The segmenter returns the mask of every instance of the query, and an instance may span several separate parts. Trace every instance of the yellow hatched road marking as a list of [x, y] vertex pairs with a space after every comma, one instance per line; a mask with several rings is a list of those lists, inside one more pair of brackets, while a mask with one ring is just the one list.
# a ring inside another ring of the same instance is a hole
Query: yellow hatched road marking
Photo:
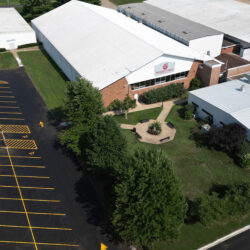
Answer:
[[[13, 173], [15, 177], [16, 184], [17, 184], [20, 197], [20, 199], [22, 202], [23, 207], [25, 212], [26, 217], [29, 227], [32, 237], [32, 239], [34, 243], [35, 249], [38, 250], [36, 243], [36, 241], [33, 233], [33, 229], [31, 228], [31, 224], [29, 218], [26, 208], [26, 207], [22, 194], [21, 189], [19, 185], [18, 179], [17, 179], [15, 171], [10, 154], [7, 146], [7, 152], [11, 166]], [[3, 139], [4, 137], [4, 143], [5, 141], [5, 137], [3, 131], [2, 134]]]
[[6, 81], [0, 80], [0, 84], [8, 84], [8, 82]]
[[[21, 175], [17, 175], [15, 176], [19, 178], [37, 178], [40, 179], [38, 178], [45, 179], [50, 179], [50, 177], [42, 176], [29, 176]], [[14, 175], [0, 175], [0, 177], [15, 177]]]
[[12, 198], [4, 197], [0, 197], [0, 200], [18, 200], [27, 201], [42, 202], [48, 202], [57, 203], [62, 201], [59, 200], [52, 200], [36, 199], [20, 198]]
[[[60, 216], [66, 216], [66, 214], [64, 213], [51, 213], [35, 212], [27, 212], [28, 214], [41, 215], [45, 215]], [[23, 214], [26, 212], [22, 211], [12, 211], [0, 210], [0, 213], [6, 213], [19, 214]]]
[[[70, 231], [73, 229], [71, 228], [62, 228], [48, 227], [44, 227], [32, 226], [33, 229], [37, 229], [52, 230], [61, 230]], [[0, 225], [0, 227], [4, 227], [15, 228], [29, 228], [29, 226], [25, 226], [9, 225]]]
[[29, 128], [29, 126], [25, 125], [10, 125], [0, 124], [0, 129], [5, 133], [15, 133], [30, 134], [31, 132]]
[[[41, 190], [39, 189], [44, 190], [55, 190], [55, 188], [41, 187], [34, 187], [22, 186], [18, 186], [22, 189], [37, 189]], [[19, 188], [16, 186], [2, 185], [0, 185], [0, 188]]]
[[[74, 247], [79, 247], [80, 245], [73, 244], [59, 243], [48, 243], [36, 242], [36, 245], [41, 245], [56, 246]], [[17, 244], [25, 244], [34, 245], [34, 243], [33, 242], [29, 242], [15, 241], [0, 241], [0, 243], [4, 243]]]
[[0, 98], [15, 98], [15, 96], [0, 96]]
[[[8, 148], [21, 149], [31, 149], [36, 150], [37, 148], [37, 146], [34, 140], [29, 140], [13, 139], [0, 139], [0, 141], [3, 140], [4, 140], [6, 145]], [[4, 148], [3, 146], [2, 148]]]
[[[9, 156], [12, 158], [21, 158], [34, 159], [41, 159], [41, 157], [37, 157], [27, 156]], [[0, 157], [9, 157], [6, 155], [0, 155]]]
[[[44, 168], [42, 169], [47, 168], [45, 166], [41, 166], [33, 165], [35, 166], [29, 165], [13, 165], [14, 167], [25, 168]], [[8, 167], [12, 165], [10, 165], [0, 165], [0, 167]]]

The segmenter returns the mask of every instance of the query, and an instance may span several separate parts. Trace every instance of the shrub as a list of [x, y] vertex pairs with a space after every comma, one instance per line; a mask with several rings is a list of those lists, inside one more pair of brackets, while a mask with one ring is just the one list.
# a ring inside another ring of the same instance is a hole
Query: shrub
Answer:
[[154, 122], [150, 125], [148, 129], [148, 133], [155, 135], [159, 135], [160, 134], [162, 130], [161, 127], [161, 123], [157, 121]]
[[5, 52], [7, 50], [4, 48], [0, 48], [0, 52]]
[[215, 148], [223, 151], [227, 153], [235, 155], [235, 154], [239, 152], [242, 146], [242, 145], [246, 139], [247, 138], [246, 129], [239, 124], [237, 123], [233, 123], [231, 124], [225, 125], [221, 127], [211, 127], [211, 128], [208, 134], [209, 135], [209, 139], [208, 141], [209, 145]]
[[185, 91], [182, 83], [178, 83], [176, 84], [171, 84], [167, 86], [149, 91], [144, 93], [140, 96], [140, 101], [145, 102], [143, 103], [150, 104], [165, 101], [173, 98], [180, 97]]
[[18, 49], [25, 48], [27, 48], [37, 46], [40, 44], [38, 43], [29, 43], [31, 44], [27, 44], [18, 46]]
[[239, 153], [237, 155], [237, 161], [240, 167], [245, 168], [249, 168], [250, 166], [250, 143], [248, 142], [244, 142], [241, 146], [239, 150]]
[[109, 111], [117, 111], [121, 112], [123, 107], [123, 102], [121, 100], [117, 99], [115, 99], [115, 100], [111, 102], [107, 109]]
[[195, 111], [195, 106], [191, 104], [187, 104], [186, 106], [185, 104], [184, 111], [184, 119], [189, 120], [193, 118], [193, 115]]
[[228, 218], [230, 216], [244, 215], [250, 208], [249, 197], [250, 187], [249, 183], [244, 183], [242, 184], [237, 184], [227, 187], [225, 193], [221, 194], [217, 192], [213, 192], [208, 195], [204, 195], [199, 199], [198, 203], [198, 207], [197, 211], [199, 220], [203, 225], [208, 225], [216, 221], [221, 221]]
[[190, 83], [190, 87], [189, 90], [194, 90], [202, 87], [203, 83], [201, 80], [202, 79], [197, 78], [193, 78], [195, 79], [192, 79]]

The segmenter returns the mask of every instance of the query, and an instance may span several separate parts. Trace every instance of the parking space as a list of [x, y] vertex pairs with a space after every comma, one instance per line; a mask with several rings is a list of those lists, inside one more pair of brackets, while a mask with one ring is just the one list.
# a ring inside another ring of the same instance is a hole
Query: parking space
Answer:
[[49, 175], [43, 159], [39, 153], [39, 146], [33, 137], [32, 132], [18, 104], [9, 82], [0, 80], [0, 249], [43, 249], [80, 249], [80, 245], [75, 239], [74, 234], [60, 198], [54, 186], [54, 182]]

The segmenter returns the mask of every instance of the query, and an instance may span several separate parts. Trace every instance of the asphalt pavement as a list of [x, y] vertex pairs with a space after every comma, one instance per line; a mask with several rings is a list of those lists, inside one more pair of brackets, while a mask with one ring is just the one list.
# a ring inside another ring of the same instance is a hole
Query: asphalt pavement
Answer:
[[[115, 243], [110, 235], [103, 230], [105, 223], [103, 211], [94, 188], [87, 176], [83, 176], [79, 168], [63, 151], [55, 142], [58, 136], [58, 132], [48, 119], [49, 115], [46, 105], [27, 74], [24, 68], [13, 70], [0, 71], [0, 80], [7, 81], [0, 83], [0, 124], [2, 132], [0, 138], [0, 249], [9, 250], [24, 250], [37, 249], [41, 250], [72, 249], [92, 250], [99, 249], [101, 242], [108, 246], [108, 250], [125, 249], [119, 243]], [[38, 125], [42, 120], [44, 127]]]

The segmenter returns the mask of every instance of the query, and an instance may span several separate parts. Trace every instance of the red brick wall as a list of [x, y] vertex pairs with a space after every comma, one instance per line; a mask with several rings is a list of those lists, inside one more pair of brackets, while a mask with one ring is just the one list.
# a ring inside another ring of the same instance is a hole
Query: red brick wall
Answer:
[[221, 67], [218, 67], [212, 68], [204, 64], [203, 65], [201, 70], [200, 68], [198, 74], [201, 79], [206, 86], [214, 85], [218, 83], [219, 82], [220, 72]]
[[119, 80], [111, 84], [105, 88], [101, 90], [103, 97], [104, 106], [107, 107], [113, 100], [118, 99], [123, 100], [126, 96], [127, 95], [129, 90], [129, 86], [127, 81], [125, 77], [124, 77]]
[[222, 48], [221, 50], [221, 54], [233, 53], [234, 47], [230, 47], [226, 48]]
[[144, 89], [132, 90], [125, 77], [111, 84], [105, 88], [101, 90], [103, 97], [104, 106], [107, 107], [113, 100], [118, 99], [123, 100], [128, 93], [131, 98], [134, 98], [134, 94], [138, 94], [139, 95], [150, 90], [166, 86], [171, 84], [180, 83], [184, 83], [184, 88], [189, 88], [190, 84], [190, 81], [196, 76], [199, 64], [202, 62], [196, 61], [195, 60], [191, 68], [187, 77], [185, 78], [174, 81], [168, 82], [161, 84], [145, 88]]
[[227, 77], [231, 77], [237, 75], [243, 74], [249, 72], [250, 72], [250, 64], [249, 64], [247, 65], [246, 65], [234, 68], [228, 69]]

